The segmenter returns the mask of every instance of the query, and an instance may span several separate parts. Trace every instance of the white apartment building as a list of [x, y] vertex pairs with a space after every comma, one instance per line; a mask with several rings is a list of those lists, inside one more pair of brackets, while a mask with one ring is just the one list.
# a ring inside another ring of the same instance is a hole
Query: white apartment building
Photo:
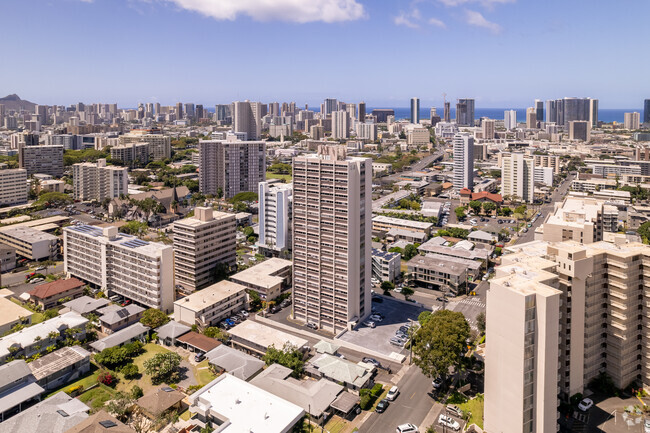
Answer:
[[456, 193], [464, 188], [473, 189], [474, 151], [474, 138], [468, 133], [456, 133], [453, 139], [453, 188]]
[[233, 131], [237, 133], [246, 133], [246, 140], [259, 140], [261, 135], [262, 125], [262, 104], [259, 102], [251, 102], [247, 100], [245, 101], [237, 101], [232, 103], [233, 109]]
[[174, 287], [174, 252], [172, 246], [156, 243], [143, 241], [135, 237], [121, 233], [114, 227], [99, 228], [84, 225], [64, 227], [63, 238], [64, 260], [64, 272], [96, 286], [109, 295], [119, 294], [144, 307], [155, 308], [171, 313], [175, 296]]
[[203, 329], [209, 327], [218, 325], [219, 322], [239, 312], [247, 306], [247, 302], [246, 287], [230, 281], [224, 280], [203, 289], [174, 302], [174, 317], [175, 321], [191, 326], [196, 325]]
[[133, 142], [112, 147], [110, 150], [111, 160], [121, 161], [124, 164], [128, 164], [135, 163], [141, 165], [146, 165], [150, 159], [149, 151], [150, 147], [148, 143], [144, 142]]
[[236, 221], [235, 214], [213, 211], [212, 207], [197, 207], [193, 217], [175, 221], [173, 229], [174, 236], [175, 270], [176, 284], [180, 284], [186, 291], [193, 291], [214, 282], [214, 275], [215, 267], [220, 263], [231, 269], [236, 266]]
[[547, 186], [552, 186], [554, 178], [554, 170], [550, 167], [534, 167], [534, 182], [543, 184]]
[[81, 201], [92, 200], [102, 201], [105, 198], [114, 198], [124, 194], [128, 194], [128, 170], [126, 167], [112, 166], [106, 166], [106, 159], [98, 159], [96, 163], [87, 162], [73, 165], [73, 176], [74, 198]]
[[147, 143], [148, 145], [149, 160], [154, 161], [171, 158], [171, 137], [159, 134], [150, 133], [150, 130], [132, 130], [130, 133], [119, 136], [119, 145], [123, 145], [137, 143]]
[[349, 114], [345, 111], [333, 111], [332, 114], [332, 138], [337, 139], [345, 139], [349, 138], [350, 126], [350, 121]]
[[559, 174], [560, 170], [560, 156], [556, 155], [537, 155], [533, 155], [535, 167], [540, 167], [544, 168], [549, 167], [553, 169], [555, 174]]
[[371, 195], [372, 173], [371, 158], [348, 158], [345, 147], [320, 145], [316, 155], [300, 156], [293, 159], [293, 261], [293, 318], [299, 321], [315, 323], [318, 327], [336, 333], [348, 328], [350, 323], [357, 323], [368, 315], [371, 309], [370, 281], [371, 277]]
[[27, 203], [28, 197], [27, 170], [23, 169], [0, 169], [0, 206], [6, 206]]
[[[649, 308], [642, 300], [650, 297], [650, 284], [644, 276], [650, 265], [650, 247], [637, 243], [627, 243], [621, 238], [615, 243], [599, 242], [582, 245], [574, 241], [562, 242], [538, 241], [510, 247], [491, 284], [487, 300], [487, 331], [490, 340], [486, 347], [485, 406], [485, 431], [516, 432], [548, 432], [557, 430], [557, 396], [566, 401], [572, 395], [583, 392], [588, 383], [602, 373], [608, 374], [617, 388], [624, 388], [632, 383], [642, 385], [645, 390], [650, 389], [650, 349], [643, 343], [650, 334], [650, 327], [646, 320]], [[531, 418], [534, 428], [528, 428]]]
[[516, 128], [517, 126], [517, 115], [515, 110], [506, 110], [504, 113], [504, 126], [506, 130], [511, 130]]
[[220, 192], [224, 198], [230, 198], [241, 192], [257, 192], [259, 182], [265, 181], [266, 173], [266, 141], [238, 141], [233, 136], [225, 140], [199, 140], [199, 178], [200, 190], [205, 194], [213, 194], [218, 196]]
[[64, 169], [63, 158], [64, 149], [62, 145], [42, 146], [27, 146], [21, 145], [19, 149], [19, 168], [27, 170], [28, 176], [38, 173], [47, 174], [56, 177], [62, 177]]
[[501, 195], [504, 197], [515, 197], [519, 200], [529, 203], [534, 202], [534, 193], [535, 171], [533, 158], [522, 153], [504, 153], [501, 158]]
[[386, 281], [396, 283], [400, 276], [401, 272], [401, 254], [382, 251], [377, 249], [372, 249], [372, 277], [381, 282]]
[[281, 254], [291, 249], [291, 238], [292, 206], [293, 184], [282, 184], [270, 186], [268, 182], [264, 181], [259, 183], [258, 197], [259, 197], [259, 238], [257, 244], [258, 248]]
[[371, 141], [377, 140], [377, 124], [373, 123], [364, 123], [358, 122], [356, 125], [356, 132], [357, 138], [364, 139]]
[[603, 201], [590, 198], [569, 196], [562, 202], [556, 202], [554, 211], [548, 215], [543, 225], [543, 240], [553, 242], [572, 240], [586, 244], [603, 240], [603, 232], [616, 232], [618, 228], [618, 219], [619, 215], [617, 207], [607, 204]]

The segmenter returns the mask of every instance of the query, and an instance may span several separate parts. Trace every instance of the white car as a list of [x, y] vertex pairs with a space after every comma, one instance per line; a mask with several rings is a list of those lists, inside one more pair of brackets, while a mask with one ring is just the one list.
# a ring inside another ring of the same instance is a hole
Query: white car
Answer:
[[391, 387], [386, 396], [386, 399], [390, 401], [394, 401], [397, 397], [399, 393], [399, 390], [397, 386], [392, 386], [394, 387]]
[[650, 433], [650, 419], [646, 419], [644, 422], [644, 433]]
[[442, 414], [441, 413], [438, 420], [439, 424], [440, 424], [451, 429], [455, 431], [459, 431], [460, 429], [460, 424], [452, 418], [449, 416]]
[[413, 424], [409, 423], [404, 424], [400, 425], [396, 428], [396, 433], [419, 433], [418, 427]]
[[582, 411], [586, 411], [590, 409], [594, 404], [593, 400], [592, 400], [588, 398], [584, 398], [578, 405], [578, 408]]

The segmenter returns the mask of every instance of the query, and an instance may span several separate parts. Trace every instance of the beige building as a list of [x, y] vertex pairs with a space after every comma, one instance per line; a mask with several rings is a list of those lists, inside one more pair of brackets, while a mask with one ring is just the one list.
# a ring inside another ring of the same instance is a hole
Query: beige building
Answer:
[[23, 169], [0, 169], [0, 206], [6, 206], [26, 203], [28, 198], [27, 170]]
[[591, 127], [590, 122], [586, 121], [580, 121], [577, 120], [569, 122], [569, 140], [586, 141], [590, 141]]
[[434, 226], [433, 223], [414, 221], [378, 215], [372, 218], [372, 231], [378, 231], [387, 232], [393, 229], [399, 229], [422, 233], [429, 237]]
[[65, 182], [61, 180], [48, 179], [46, 180], [42, 180], [37, 183], [35, 189], [37, 193], [44, 192], [56, 192], [63, 193], [65, 190]]
[[482, 138], [488, 140], [493, 140], [495, 137], [495, 124], [496, 124], [495, 120], [488, 119], [484, 119], [481, 123], [482, 133]]
[[171, 158], [171, 137], [160, 134], [155, 134], [149, 133], [149, 130], [134, 130], [127, 134], [119, 136], [119, 144], [124, 145], [134, 143], [140, 143], [144, 142], [148, 144], [149, 160], [156, 161]]
[[624, 128], [628, 130], [635, 130], [639, 129], [640, 125], [640, 113], [636, 112], [632, 112], [630, 113], [624, 113]]
[[502, 197], [509, 197], [529, 203], [534, 202], [534, 159], [530, 156], [525, 155], [522, 153], [503, 153], [501, 159], [501, 193]]
[[426, 146], [430, 145], [430, 138], [431, 138], [429, 130], [427, 128], [417, 125], [409, 125], [406, 127], [407, 143], [410, 146]]
[[17, 255], [32, 260], [55, 259], [59, 252], [59, 238], [51, 234], [33, 227], [24, 226], [18, 225], [11, 225], [0, 228], [0, 243], [4, 244], [15, 249]]
[[528, 107], [526, 111], [526, 128], [529, 129], [537, 129], [537, 120], [536, 109], [533, 107]]
[[372, 173], [371, 158], [349, 158], [343, 146], [319, 146], [318, 154], [294, 158], [293, 229], [293, 257], [294, 263], [293, 286], [293, 317], [300, 322], [312, 322], [321, 328], [337, 333], [360, 321], [370, 313], [371, 307], [370, 281], [371, 277], [371, 195]]
[[220, 192], [224, 198], [230, 198], [241, 192], [258, 192], [258, 183], [264, 181], [266, 176], [266, 141], [239, 141], [230, 138], [226, 140], [199, 140], [199, 147], [199, 178], [200, 190], [205, 194], [213, 194], [218, 196]]
[[[641, 384], [646, 389], [650, 389], [650, 350], [643, 342], [650, 334], [650, 325], [647, 320], [650, 311], [642, 299], [650, 296], [650, 284], [645, 276], [650, 265], [650, 246], [636, 243], [615, 243], [599, 242], [582, 245], [574, 241], [564, 242], [536, 242], [510, 247], [492, 281], [487, 300], [487, 333], [490, 337], [487, 345], [486, 362], [485, 426], [487, 431], [517, 432], [524, 431], [546, 432], [556, 430], [557, 408], [556, 395], [565, 400], [577, 393], [583, 393], [586, 385], [601, 373], [607, 374], [618, 388], [624, 388], [631, 384]], [[535, 429], [522, 428], [531, 415]], [[531, 307], [535, 313], [527, 313]]]
[[63, 153], [64, 149], [62, 145], [40, 146], [23, 146], [19, 147], [19, 168], [27, 170], [28, 176], [38, 173], [47, 174], [56, 177], [61, 177], [63, 174]]
[[172, 311], [175, 294], [174, 289], [174, 252], [172, 247], [161, 243], [147, 242], [119, 232], [115, 227], [98, 228], [92, 226], [78, 225], [64, 228], [63, 238], [64, 258], [64, 272], [70, 276], [74, 276], [99, 288], [109, 296], [114, 294], [121, 295], [139, 305], [168, 312]]
[[559, 174], [560, 170], [560, 156], [556, 155], [533, 155], [535, 167], [541, 167], [543, 168], [548, 167], [553, 168], [555, 174]]
[[590, 198], [569, 197], [562, 202], [557, 202], [553, 213], [548, 215], [543, 225], [543, 240], [554, 242], [572, 240], [586, 244], [603, 240], [603, 232], [616, 232], [618, 228], [618, 209], [614, 206], [606, 204], [602, 201]]
[[247, 300], [246, 289], [244, 286], [225, 280], [212, 285], [174, 302], [174, 317], [175, 321], [191, 326], [195, 324], [204, 329], [211, 326], [215, 326], [221, 321], [239, 312], [247, 306]]
[[233, 111], [233, 131], [237, 133], [246, 133], [246, 140], [259, 140], [261, 135], [262, 125], [262, 104], [259, 102], [252, 102], [247, 100], [245, 101], [237, 101], [232, 103]]
[[128, 194], [128, 170], [126, 167], [114, 166], [106, 166], [106, 159], [100, 159], [95, 163], [79, 163], [73, 165], [73, 176], [74, 198], [81, 201], [94, 200], [101, 201], [106, 198], [114, 198], [124, 194]]
[[278, 258], [271, 258], [231, 276], [230, 280], [246, 287], [247, 289], [256, 291], [262, 300], [270, 301], [274, 299], [284, 292], [291, 289], [292, 265], [291, 261]]
[[235, 214], [214, 211], [209, 207], [196, 207], [195, 216], [174, 222], [174, 243], [176, 284], [180, 284], [185, 290], [190, 292], [210, 284], [215, 281], [215, 267], [220, 263], [231, 269], [236, 266], [236, 221]]
[[146, 165], [149, 161], [149, 144], [145, 142], [131, 142], [112, 147], [110, 150], [111, 160], [121, 161], [124, 165]]

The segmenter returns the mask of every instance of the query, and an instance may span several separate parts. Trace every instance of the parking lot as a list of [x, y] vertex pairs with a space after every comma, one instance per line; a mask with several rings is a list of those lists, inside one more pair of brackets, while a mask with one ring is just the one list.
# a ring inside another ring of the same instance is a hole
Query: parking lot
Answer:
[[405, 349], [399, 347], [394, 345], [389, 342], [399, 328], [410, 321], [417, 321], [417, 317], [421, 312], [426, 310], [415, 305], [411, 305], [391, 299], [386, 297], [382, 297], [383, 302], [373, 302], [373, 307], [385, 317], [382, 322], [376, 322], [376, 328], [371, 328], [362, 324], [352, 331], [348, 331], [342, 335], [339, 339], [370, 349], [388, 356], [392, 353], [406, 353]]

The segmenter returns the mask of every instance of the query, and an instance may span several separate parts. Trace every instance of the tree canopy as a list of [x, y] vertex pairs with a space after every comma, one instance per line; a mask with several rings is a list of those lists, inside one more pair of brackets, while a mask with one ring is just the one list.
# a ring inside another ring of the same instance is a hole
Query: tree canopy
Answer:
[[164, 353], [158, 353], [152, 358], [144, 362], [144, 367], [146, 374], [150, 375], [153, 384], [159, 384], [164, 382], [169, 383], [177, 382], [179, 378], [179, 374], [178, 370], [182, 359], [180, 355], [174, 352], [168, 352]]
[[414, 244], [409, 244], [407, 245], [406, 245], [403, 252], [403, 256], [404, 260], [408, 261], [409, 260], [418, 254], [418, 251]]
[[262, 359], [264, 360], [267, 366], [276, 363], [284, 366], [293, 370], [292, 376], [298, 378], [303, 374], [304, 361], [302, 352], [296, 347], [287, 341], [281, 349], [276, 349], [273, 345], [269, 346], [266, 353]]
[[162, 311], [154, 308], [150, 308], [144, 312], [140, 320], [142, 324], [149, 327], [153, 329], [161, 326], [169, 322], [170, 318]]
[[470, 336], [470, 328], [463, 314], [459, 312], [455, 312], [448, 310], [438, 310], [430, 315], [418, 332], [413, 349], [416, 364], [420, 367], [423, 373], [429, 377], [446, 376], [450, 368], [458, 365], [463, 354], [467, 349], [466, 343]]

